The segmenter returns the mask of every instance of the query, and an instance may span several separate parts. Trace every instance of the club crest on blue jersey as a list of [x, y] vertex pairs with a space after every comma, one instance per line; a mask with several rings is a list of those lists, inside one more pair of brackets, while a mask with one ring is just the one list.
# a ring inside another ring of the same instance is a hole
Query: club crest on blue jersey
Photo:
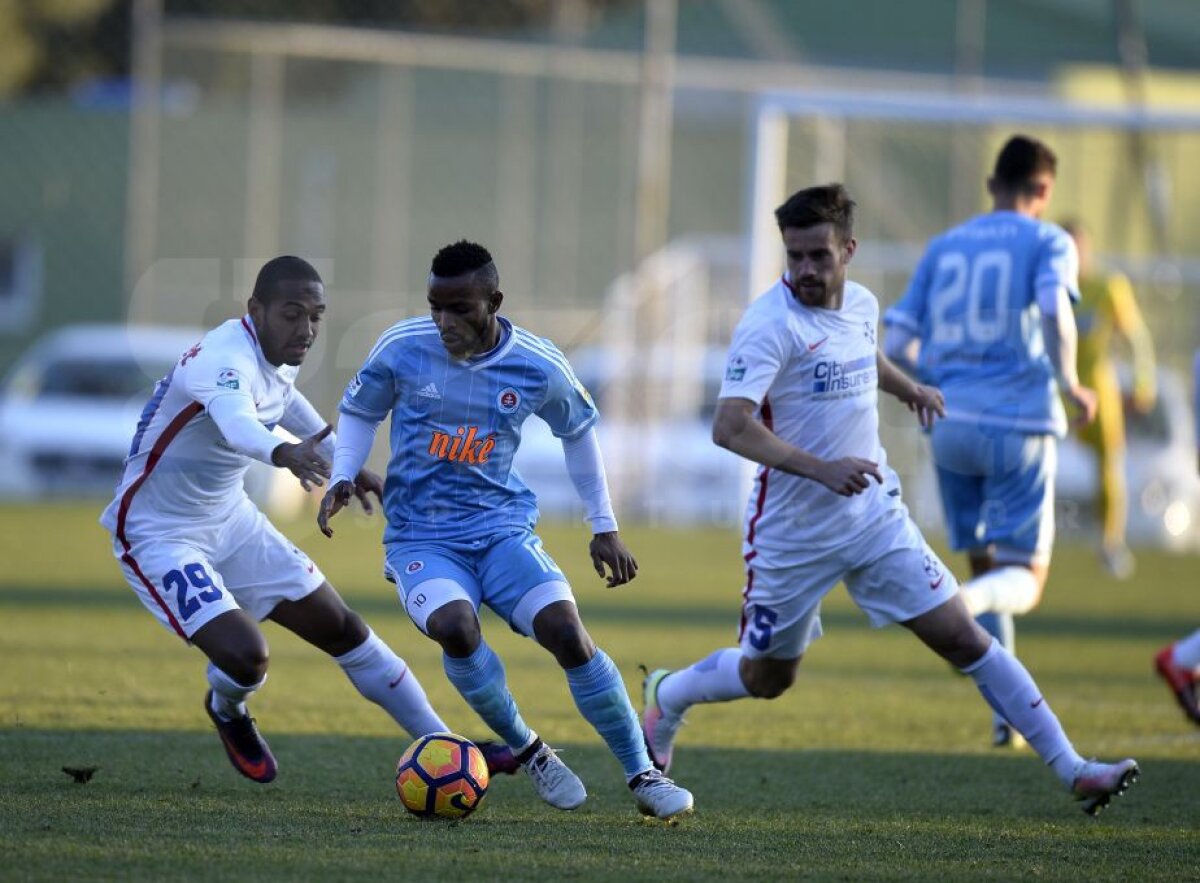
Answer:
[[519, 409], [521, 398], [517, 390], [511, 387], [507, 387], [500, 391], [497, 397], [497, 407], [502, 413], [509, 414], [514, 413]]
[[237, 370], [230, 368], [222, 368], [218, 370], [217, 381], [217, 386], [229, 389], [236, 390], [240, 388], [240, 376]]
[[405, 569], [406, 573], [411, 575], [421, 571], [424, 567], [423, 561], [419, 560], [413, 560], [408, 563]]

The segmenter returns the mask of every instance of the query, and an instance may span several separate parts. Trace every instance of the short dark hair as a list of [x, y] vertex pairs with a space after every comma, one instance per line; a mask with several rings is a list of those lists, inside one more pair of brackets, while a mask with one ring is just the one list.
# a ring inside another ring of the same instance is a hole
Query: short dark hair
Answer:
[[271, 259], [261, 268], [256, 278], [252, 297], [264, 303], [269, 302], [281, 282], [293, 280], [314, 282], [323, 285], [323, 281], [315, 268], [309, 263], [301, 258], [289, 254]]
[[844, 243], [853, 237], [854, 211], [856, 204], [842, 184], [833, 183], [804, 189], [795, 193], [774, 211], [781, 232], [787, 228], [806, 228], [830, 222]]
[[1026, 192], [1030, 190], [1036, 177], [1045, 173], [1056, 176], [1057, 168], [1057, 156], [1045, 143], [1025, 135], [1018, 134], [1011, 137], [1002, 148], [997, 156], [992, 176], [996, 183], [1006, 190], [1013, 192]]
[[480, 280], [495, 290], [499, 283], [499, 275], [490, 252], [481, 245], [464, 239], [445, 246], [439, 250], [433, 259], [430, 271], [433, 276], [440, 278], [452, 278], [468, 274], [480, 273]]

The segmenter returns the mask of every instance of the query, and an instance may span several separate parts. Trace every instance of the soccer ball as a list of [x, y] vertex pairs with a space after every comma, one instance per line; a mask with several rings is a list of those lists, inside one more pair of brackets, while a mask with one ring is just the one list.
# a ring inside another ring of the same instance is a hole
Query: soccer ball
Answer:
[[405, 751], [398, 763], [396, 774], [396, 787], [400, 800], [408, 811], [420, 817], [431, 818], [462, 819], [478, 809], [487, 791], [489, 779], [486, 761], [480, 749], [467, 739], [452, 733], [435, 733], [420, 737]]

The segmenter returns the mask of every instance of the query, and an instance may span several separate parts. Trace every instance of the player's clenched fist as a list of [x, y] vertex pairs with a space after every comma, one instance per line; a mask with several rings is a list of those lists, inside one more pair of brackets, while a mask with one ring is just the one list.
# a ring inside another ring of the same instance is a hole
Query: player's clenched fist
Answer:
[[823, 461], [812, 477], [833, 492], [843, 496], [852, 496], [860, 493], [869, 487], [868, 477], [874, 478], [881, 485], [883, 481], [877, 462], [855, 457], [847, 457], [831, 461]]

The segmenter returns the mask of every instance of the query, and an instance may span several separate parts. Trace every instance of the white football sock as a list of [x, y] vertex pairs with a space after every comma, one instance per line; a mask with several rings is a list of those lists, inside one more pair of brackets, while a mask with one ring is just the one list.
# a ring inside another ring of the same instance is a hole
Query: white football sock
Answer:
[[662, 680], [658, 689], [659, 706], [666, 713], [673, 716], [682, 716], [691, 705], [701, 703], [722, 702], [746, 697], [750, 695], [740, 676], [739, 667], [742, 652], [737, 648], [724, 648], [713, 653], [689, 667], [672, 673]]
[[989, 612], [1015, 614], [1026, 614], [1036, 605], [1040, 594], [1036, 578], [1030, 569], [1018, 566], [1006, 566], [988, 572], [962, 585], [960, 591], [972, 617]]
[[208, 682], [212, 688], [212, 696], [209, 707], [222, 719], [229, 720], [246, 715], [245, 701], [264, 685], [266, 678], [266, 674], [258, 683], [247, 686], [236, 681], [210, 661], [207, 666], [206, 673]]
[[1067, 786], [1071, 787], [1083, 759], [1075, 750], [1059, 722], [1028, 672], [1018, 659], [993, 640], [989, 650], [977, 661], [961, 671], [971, 676], [988, 704], [1015, 728]]
[[335, 658], [353, 684], [364, 697], [379, 705], [414, 738], [434, 732], [447, 732], [448, 728], [429, 703], [426, 695], [414, 672], [371, 630], [367, 639], [357, 647], [347, 653]]
[[1179, 667], [1193, 672], [1200, 667], [1200, 628], [1190, 635], [1176, 642], [1172, 654], [1172, 661]]

